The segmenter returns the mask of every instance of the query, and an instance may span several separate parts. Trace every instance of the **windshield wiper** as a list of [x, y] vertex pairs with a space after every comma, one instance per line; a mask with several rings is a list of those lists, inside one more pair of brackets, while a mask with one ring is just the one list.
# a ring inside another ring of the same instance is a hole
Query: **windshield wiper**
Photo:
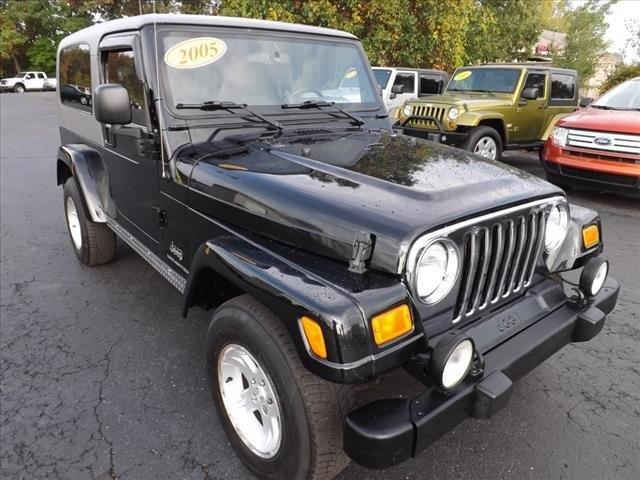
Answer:
[[590, 107], [599, 109], [608, 110], [620, 110], [620, 109], [612, 107], [605, 105], [597, 105], [591, 104]]
[[259, 119], [280, 131], [283, 131], [283, 126], [278, 122], [267, 118], [247, 108], [246, 104], [239, 104], [234, 102], [216, 101], [206, 101], [199, 104], [191, 104], [179, 103], [176, 105], [176, 109], [197, 109], [207, 111], [215, 111], [224, 110], [232, 112], [235, 110], [241, 110]]
[[357, 116], [352, 114], [338, 106], [333, 102], [321, 101], [309, 100], [302, 103], [289, 104], [285, 104], [281, 105], [281, 109], [310, 109], [315, 108], [320, 109], [323, 107], [332, 107], [339, 112], [351, 119], [355, 123], [359, 126], [363, 125], [365, 123], [363, 119]]

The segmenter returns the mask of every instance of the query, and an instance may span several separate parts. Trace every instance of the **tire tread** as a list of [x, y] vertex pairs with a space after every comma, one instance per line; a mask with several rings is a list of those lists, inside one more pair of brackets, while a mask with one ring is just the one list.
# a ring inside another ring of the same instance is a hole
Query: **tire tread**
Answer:
[[232, 307], [247, 311], [255, 318], [259, 318], [264, 322], [263, 327], [271, 332], [274, 338], [279, 345], [280, 351], [290, 367], [293, 377], [296, 381], [307, 412], [309, 430], [311, 435], [312, 461], [307, 477], [308, 480], [320, 480], [333, 478], [345, 468], [350, 462], [342, 447], [343, 420], [345, 415], [350, 412], [356, 400], [355, 391], [351, 386], [332, 383], [312, 373], [303, 366], [296, 348], [288, 331], [270, 310], [249, 295], [245, 294], [227, 301], [219, 308]]

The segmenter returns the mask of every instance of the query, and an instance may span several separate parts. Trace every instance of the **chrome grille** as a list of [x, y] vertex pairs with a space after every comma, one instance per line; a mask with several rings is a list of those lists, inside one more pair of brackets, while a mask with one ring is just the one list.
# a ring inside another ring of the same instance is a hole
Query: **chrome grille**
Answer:
[[534, 273], [537, 260], [540, 256], [544, 237], [545, 215], [542, 209], [522, 213], [514, 218], [502, 219], [482, 227], [473, 227], [464, 234], [462, 251], [463, 255], [461, 276], [462, 280], [459, 296], [455, 308], [454, 323], [473, 317], [475, 314], [520, 292], [530, 285]]
[[[412, 110], [412, 116], [425, 116], [434, 117], [442, 123], [444, 118], [446, 108], [430, 105], [413, 105]], [[431, 127], [436, 128], [437, 126], [435, 122], [430, 120], [421, 120], [415, 119], [410, 122], [417, 125], [427, 126]]]
[[[567, 136], [567, 147], [577, 147], [607, 151], [626, 153], [640, 155], [640, 135], [623, 134], [617, 133], [603, 132], [569, 129]], [[598, 143], [598, 141], [607, 142], [609, 143]]]

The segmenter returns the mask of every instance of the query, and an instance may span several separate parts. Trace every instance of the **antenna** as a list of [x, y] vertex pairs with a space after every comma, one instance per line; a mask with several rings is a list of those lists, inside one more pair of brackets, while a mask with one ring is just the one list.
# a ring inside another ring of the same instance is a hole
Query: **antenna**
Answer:
[[157, 30], [156, 7], [156, 0], [152, 0], [153, 15], [154, 35], [155, 60], [156, 66], [156, 83], [157, 87], [154, 93], [154, 98], [153, 100], [155, 104], [156, 116], [158, 124], [160, 147], [161, 178], [166, 179], [168, 178], [167, 172], [165, 167], [164, 154], [163, 128], [161, 122], [159, 103], [160, 97], [159, 98], [160, 86], [159, 61], [158, 52]]

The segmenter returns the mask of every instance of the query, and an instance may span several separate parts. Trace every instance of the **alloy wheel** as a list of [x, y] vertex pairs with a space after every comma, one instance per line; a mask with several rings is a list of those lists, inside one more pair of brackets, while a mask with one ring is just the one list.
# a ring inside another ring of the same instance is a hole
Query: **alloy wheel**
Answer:
[[487, 136], [479, 139], [474, 148], [473, 152], [485, 158], [495, 160], [497, 153], [497, 146], [495, 140], [492, 138]]
[[239, 437], [250, 450], [259, 457], [267, 459], [272, 458], [279, 452], [282, 436], [281, 411], [275, 389], [271, 380], [265, 370], [254, 356], [243, 346], [236, 344], [229, 344], [222, 349], [218, 361], [218, 381], [225, 410], [230, 421]]
[[74, 245], [77, 250], [80, 250], [82, 246], [82, 239], [81, 228], [77, 210], [76, 206], [71, 197], [67, 197], [66, 202], [66, 214], [69, 231]]

